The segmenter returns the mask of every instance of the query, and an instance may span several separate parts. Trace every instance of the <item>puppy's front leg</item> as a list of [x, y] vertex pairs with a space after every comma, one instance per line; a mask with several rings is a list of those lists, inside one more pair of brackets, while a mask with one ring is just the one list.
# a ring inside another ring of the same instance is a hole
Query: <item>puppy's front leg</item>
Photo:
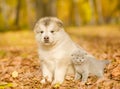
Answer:
[[52, 84], [56, 84], [57, 83], [62, 84], [64, 80], [64, 79], [67, 69], [68, 66], [66, 65], [62, 65], [58, 64], [56, 67], [54, 75], [54, 79], [52, 83]]
[[53, 78], [52, 70], [51, 72], [49, 68], [46, 64], [42, 64], [42, 71], [43, 79], [41, 81], [42, 84], [45, 84], [46, 81], [45, 80], [49, 81], [47, 82], [52, 82], [52, 76]]

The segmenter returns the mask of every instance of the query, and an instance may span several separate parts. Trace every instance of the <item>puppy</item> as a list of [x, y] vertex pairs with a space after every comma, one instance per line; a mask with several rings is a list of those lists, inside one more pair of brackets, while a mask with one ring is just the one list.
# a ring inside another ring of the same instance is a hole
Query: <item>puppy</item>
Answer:
[[72, 61], [74, 65], [75, 69], [75, 73], [76, 71], [75, 76], [75, 80], [77, 80], [81, 77], [80, 74], [82, 75], [82, 83], [85, 83], [86, 82], [89, 75], [89, 74], [96, 75], [98, 77], [103, 77], [104, 71], [104, 69], [107, 63], [108, 65], [109, 61], [107, 60], [96, 60], [93, 56], [81, 49], [77, 49], [79, 50], [74, 51], [71, 56], [72, 56]]
[[38, 52], [41, 64], [41, 67], [43, 78], [41, 81], [41, 83], [46, 83], [46, 80], [50, 82], [52, 82], [52, 84], [60, 83], [60, 84], [64, 81], [64, 77], [68, 74], [74, 74], [74, 69], [73, 64], [71, 58], [71, 54], [72, 54], [74, 50], [78, 49], [76, 44], [72, 41], [68, 35], [64, 30], [63, 24], [62, 21], [57, 18], [53, 17], [43, 17], [45, 18], [41, 18], [36, 24], [34, 29], [35, 37], [37, 41], [38, 45]]

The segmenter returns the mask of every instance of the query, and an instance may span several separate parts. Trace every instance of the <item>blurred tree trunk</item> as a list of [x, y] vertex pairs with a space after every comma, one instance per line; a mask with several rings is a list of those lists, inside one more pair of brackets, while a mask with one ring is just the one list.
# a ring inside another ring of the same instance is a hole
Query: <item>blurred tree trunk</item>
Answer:
[[18, 28], [19, 26], [20, 14], [21, 2], [21, 0], [17, 0], [17, 1], [16, 14], [15, 24]]
[[93, 0], [89, 0], [89, 5], [90, 3], [92, 17], [90, 23], [90, 24], [94, 25], [95, 23], [95, 12], [94, 1]]
[[71, 13], [70, 17], [71, 21], [70, 20], [71, 24], [71, 25], [80, 26], [81, 22], [80, 15], [79, 16], [79, 11], [77, 3], [77, 1], [75, 0], [70, 1], [72, 2], [71, 6], [72, 4], [71, 8], [71, 12], [70, 15]]
[[80, 16], [78, 6], [77, 2], [78, 3], [76, 0], [74, 0], [74, 18], [75, 24], [76, 26], [80, 26], [81, 22], [80, 21]]
[[1, 0], [1, 10], [2, 16], [4, 20], [5, 24], [5, 27], [8, 27], [8, 23], [7, 12], [7, 8], [5, 0]]
[[102, 11], [102, 9], [101, 0], [96, 0], [96, 5], [98, 16], [98, 22], [99, 24], [103, 24], [104, 22]]
[[48, 5], [50, 9], [49, 12], [51, 17], [52, 16], [56, 16], [57, 7], [56, 9], [57, 5], [56, 7], [57, 1], [58, 0], [49, 0], [49, 4]]
[[36, 0], [35, 2], [35, 6], [37, 7], [35, 7], [37, 19], [39, 19], [43, 14], [42, 5], [43, 5], [41, 0]]
[[74, 13], [73, 15], [74, 11], [74, 7], [73, 9], [74, 5], [73, 0], [69, 0], [71, 1], [71, 5], [69, 18], [68, 21], [68, 25], [74, 25], [74, 20], [73, 22], [74, 18], [73, 19], [74, 15]]
[[50, 16], [56, 16], [56, 0], [36, 0], [36, 9], [37, 19], [41, 18], [39, 17]]
[[32, 27], [33, 22], [32, 17], [32, 5], [30, 4], [32, 4], [30, 0], [26, 0], [27, 8], [27, 13], [28, 17], [27, 20], [28, 18], [28, 23], [29, 27]]

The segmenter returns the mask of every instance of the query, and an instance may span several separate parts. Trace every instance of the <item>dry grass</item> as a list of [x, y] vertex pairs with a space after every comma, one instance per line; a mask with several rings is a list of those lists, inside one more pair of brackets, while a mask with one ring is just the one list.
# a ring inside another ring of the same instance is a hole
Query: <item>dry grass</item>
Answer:
[[[40, 66], [40, 62], [37, 55], [37, 45], [34, 39], [34, 35], [32, 31], [18, 31], [16, 32], [12, 32], [0, 33], [0, 89], [50, 89], [54, 87], [49, 84], [49, 83], [45, 85], [40, 84], [41, 76]], [[120, 27], [118, 26], [103, 26], [99, 27], [85, 27], [77, 28], [71, 27], [66, 30], [70, 35], [75, 42], [81, 45], [81, 46], [92, 54], [99, 59], [108, 59], [112, 61], [111, 64], [106, 67], [105, 77], [107, 78], [107, 79], [100, 82], [101, 83], [96, 83], [96, 79], [97, 80], [95, 76], [88, 79], [88, 84], [90, 85], [82, 85], [80, 81], [74, 81], [73, 79], [73, 75], [69, 76], [67, 76], [64, 82], [60, 87], [59, 85], [59, 89], [119, 89], [120, 87]], [[15, 71], [19, 72], [18, 73], [18, 75], [19, 76], [15, 77], [11, 74]]]

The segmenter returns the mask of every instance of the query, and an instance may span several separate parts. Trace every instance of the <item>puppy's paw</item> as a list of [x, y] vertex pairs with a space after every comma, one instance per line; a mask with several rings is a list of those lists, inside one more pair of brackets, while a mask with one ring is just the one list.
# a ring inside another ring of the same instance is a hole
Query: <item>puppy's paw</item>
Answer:
[[45, 84], [46, 82], [45, 78], [44, 80], [43, 78], [40, 82], [41, 84]]
[[39, 82], [42, 84], [51, 83], [52, 81], [52, 79], [48, 79], [44, 78]]
[[52, 83], [52, 85], [54, 85], [59, 84], [59, 85], [63, 83], [63, 81], [58, 81], [54, 80]]
[[58, 89], [59, 88], [61, 84], [57, 83], [53, 85], [53, 87], [54, 89]]

